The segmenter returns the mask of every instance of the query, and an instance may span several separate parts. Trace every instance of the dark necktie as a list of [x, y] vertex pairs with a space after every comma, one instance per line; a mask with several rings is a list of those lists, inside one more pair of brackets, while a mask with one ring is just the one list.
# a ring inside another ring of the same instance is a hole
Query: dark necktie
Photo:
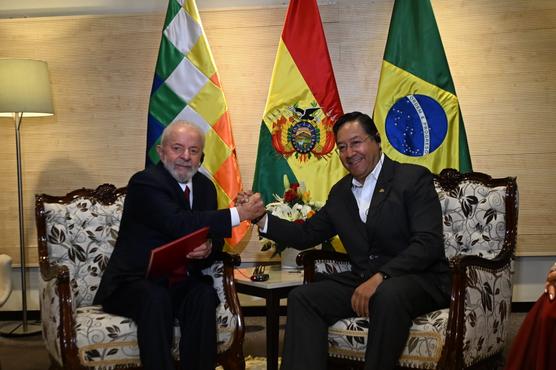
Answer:
[[190, 196], [190, 190], [188, 186], [186, 184], [184, 191], [184, 198], [188, 209], [192, 208], [191, 207]]
[[[171, 272], [170, 276], [169, 277], [169, 283], [170, 285], [174, 285], [186, 279], [187, 275], [187, 266], [185, 263], [184, 265]], [[188, 186], [186, 184], [184, 191], [184, 199], [186, 203], [186, 209], [191, 209], [190, 202], [190, 190]]]

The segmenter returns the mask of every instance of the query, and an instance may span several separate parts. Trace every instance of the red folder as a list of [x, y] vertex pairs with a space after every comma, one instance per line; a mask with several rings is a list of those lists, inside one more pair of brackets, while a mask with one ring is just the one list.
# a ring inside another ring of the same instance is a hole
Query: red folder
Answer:
[[149, 263], [146, 275], [149, 278], [156, 278], [168, 275], [173, 271], [180, 267], [184, 266], [187, 262], [186, 255], [200, 245], [207, 241], [209, 227], [203, 227], [203, 228], [156, 248], [151, 251]]

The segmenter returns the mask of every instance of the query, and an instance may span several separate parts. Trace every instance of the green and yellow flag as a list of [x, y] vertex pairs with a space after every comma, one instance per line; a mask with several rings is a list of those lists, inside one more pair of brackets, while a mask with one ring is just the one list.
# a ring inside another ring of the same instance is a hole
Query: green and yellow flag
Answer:
[[345, 173], [335, 149], [335, 142], [332, 130], [333, 123], [343, 113], [316, 0], [291, 0], [289, 6], [277, 53], [267, 100], [261, 126], [253, 188], [262, 194], [264, 201], [268, 203], [273, 200], [273, 193], [282, 196], [284, 192], [284, 174], [288, 177], [289, 183], [304, 183], [313, 201], [325, 201], [329, 190]]
[[[215, 64], [201, 21], [196, 4], [194, 0], [170, 0], [164, 25], [149, 104], [146, 159], [147, 165], [156, 164], [160, 160], [155, 148], [160, 141], [163, 129], [172, 122], [179, 120], [185, 120], [195, 124], [205, 133], [205, 158], [199, 170], [212, 180], [216, 187], [219, 208], [226, 208], [233, 205], [233, 201], [242, 187], [235, 146], [228, 109]], [[228, 240], [229, 245], [235, 246], [247, 232], [249, 224], [245, 222], [233, 229], [232, 238]]]
[[374, 111], [374, 118], [382, 139], [382, 146], [386, 155], [397, 161], [420, 164], [427, 167], [434, 173], [438, 173], [445, 168], [455, 168], [463, 172], [472, 171], [471, 162], [463, 120], [454, 86], [430, 1], [426, 0], [395, 0], [381, 73]]

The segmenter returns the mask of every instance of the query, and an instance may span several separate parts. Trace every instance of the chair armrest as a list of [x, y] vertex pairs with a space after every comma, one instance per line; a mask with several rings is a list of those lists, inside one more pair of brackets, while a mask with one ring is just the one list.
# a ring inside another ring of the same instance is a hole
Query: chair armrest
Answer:
[[454, 333], [458, 335], [447, 335], [446, 350], [451, 353], [445, 353], [446, 361], [467, 367], [494, 354], [503, 348], [509, 328], [509, 317], [511, 310], [512, 291], [511, 270], [511, 258], [507, 255], [502, 255], [493, 259], [487, 259], [474, 255], [459, 255], [449, 261], [452, 268], [452, 288], [450, 310], [450, 316], [448, 320], [448, 333]]
[[74, 332], [75, 320], [75, 301], [72, 296], [72, 290], [70, 284], [69, 271], [66, 266], [52, 264], [48, 265], [43, 264], [41, 267], [40, 284], [40, 291], [41, 321], [44, 337], [46, 344], [49, 348], [49, 352], [61, 364], [68, 365], [72, 358], [77, 358], [77, 349], [74, 337], [70, 337], [69, 334]]
[[216, 312], [218, 312], [217, 319], [220, 320], [219, 325], [230, 328], [235, 327], [231, 340], [225, 344], [226, 350], [234, 359], [233, 361], [243, 361], [243, 345], [245, 330], [244, 321], [235, 284], [234, 275], [234, 268], [240, 265], [241, 259], [239, 255], [233, 255], [223, 252], [216, 255], [213, 265], [203, 270], [204, 274], [212, 276], [214, 283], [214, 287], [220, 300], [220, 305]]
[[220, 289], [223, 295], [221, 297], [219, 291], [219, 298], [225, 300], [231, 306], [229, 307], [233, 314], [241, 315], [241, 311], [234, 280], [234, 269], [241, 264], [241, 259], [239, 255], [233, 255], [222, 251], [216, 258], [211, 268], [207, 269], [209, 274], [217, 278], [221, 275], [222, 279], [219, 283], [215, 278], [215, 289], [219, 290]]
[[296, 264], [303, 266], [304, 272], [304, 283], [314, 281], [315, 275], [316, 272], [327, 273], [333, 273], [347, 270], [345, 266], [350, 266], [349, 262], [349, 258], [347, 254], [326, 250], [317, 250], [311, 249], [299, 253], [296, 259]]

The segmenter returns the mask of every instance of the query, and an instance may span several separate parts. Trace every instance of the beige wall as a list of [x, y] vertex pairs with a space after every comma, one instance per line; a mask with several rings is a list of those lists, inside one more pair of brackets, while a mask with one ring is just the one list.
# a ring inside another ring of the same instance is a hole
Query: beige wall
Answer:
[[[132, 174], [143, 167], [144, 159], [147, 107], [164, 13], [138, 15], [82, 16], [0, 20], [0, 57], [20, 57], [46, 60], [49, 64], [56, 114], [50, 118], [23, 119], [22, 136], [24, 198], [28, 263], [37, 264], [33, 197], [35, 193], [63, 194], [78, 187], [94, 187], [106, 181], [123, 187]], [[507, 0], [494, 2], [485, 0], [435, 0], [433, 4], [465, 120], [474, 169], [496, 176], [517, 176], [520, 189], [520, 208], [518, 253], [525, 255], [556, 255], [556, 199], [548, 195], [555, 177], [556, 156], [553, 146], [556, 136], [556, 128], [552, 121], [556, 114], [556, 78], [554, 73], [556, 56], [556, 3], [552, 1]], [[244, 186], [248, 188], [252, 185], [259, 126], [286, 8], [250, 9], [206, 11], [201, 14], [223, 83], [230, 110]], [[344, 110], [372, 111], [393, 1], [338, 0], [335, 4], [320, 7]], [[19, 258], [17, 230], [17, 193], [14, 128], [10, 119], [0, 117], [0, 252]], [[264, 259], [254, 235], [241, 246], [243, 260]]]

